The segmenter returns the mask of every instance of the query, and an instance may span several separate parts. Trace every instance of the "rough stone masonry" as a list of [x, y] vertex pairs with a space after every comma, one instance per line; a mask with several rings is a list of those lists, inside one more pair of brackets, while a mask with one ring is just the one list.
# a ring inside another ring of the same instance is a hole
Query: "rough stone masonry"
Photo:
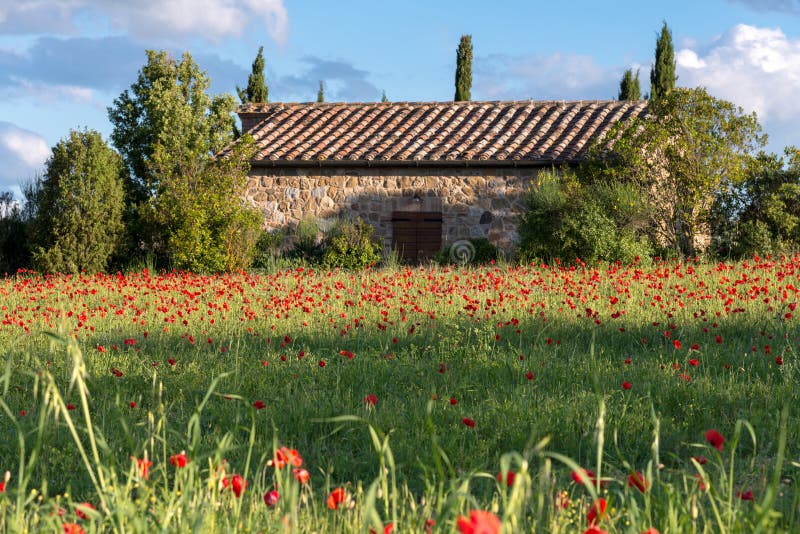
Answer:
[[330, 220], [340, 217], [359, 218], [373, 225], [388, 251], [392, 245], [391, 214], [396, 211], [436, 211], [442, 213], [442, 246], [465, 238], [485, 237], [505, 252], [511, 253], [518, 239], [517, 227], [520, 215], [524, 210], [524, 193], [533, 183], [537, 168], [423, 167], [396, 166], [353, 167], [307, 166], [277, 167], [253, 165], [247, 184], [245, 198], [262, 211], [267, 229], [278, 229], [294, 225], [307, 218]]

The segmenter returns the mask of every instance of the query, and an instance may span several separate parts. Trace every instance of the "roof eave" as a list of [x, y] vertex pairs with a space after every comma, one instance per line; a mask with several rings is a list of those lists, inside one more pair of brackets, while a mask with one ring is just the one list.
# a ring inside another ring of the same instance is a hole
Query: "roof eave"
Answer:
[[315, 167], [319, 168], [326, 167], [347, 168], [380, 167], [425, 167], [448, 168], [490, 168], [494, 167], [513, 168], [536, 168], [568, 165], [573, 166], [578, 164], [581, 160], [554, 160], [550, 159], [544, 160], [269, 160], [260, 159], [251, 161], [251, 167], [272, 167], [276, 168], [299, 167]]

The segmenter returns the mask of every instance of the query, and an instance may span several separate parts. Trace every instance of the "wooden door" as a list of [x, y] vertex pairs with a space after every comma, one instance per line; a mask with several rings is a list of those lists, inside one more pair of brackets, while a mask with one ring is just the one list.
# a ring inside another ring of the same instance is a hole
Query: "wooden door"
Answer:
[[425, 261], [432, 258], [441, 251], [442, 243], [442, 212], [422, 212], [394, 211], [392, 215], [392, 247], [397, 250], [403, 260], [413, 262]]

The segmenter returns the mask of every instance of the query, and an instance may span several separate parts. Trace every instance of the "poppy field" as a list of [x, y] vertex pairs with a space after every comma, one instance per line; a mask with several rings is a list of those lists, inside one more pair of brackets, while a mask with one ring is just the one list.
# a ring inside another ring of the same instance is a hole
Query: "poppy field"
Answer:
[[453, 532], [788, 532], [800, 530], [800, 432], [798, 379], [800, 256], [717, 263], [666, 261], [653, 264], [430, 266], [344, 272], [298, 268], [274, 272], [204, 276], [177, 272], [50, 276], [24, 272], [0, 282], [0, 532]]

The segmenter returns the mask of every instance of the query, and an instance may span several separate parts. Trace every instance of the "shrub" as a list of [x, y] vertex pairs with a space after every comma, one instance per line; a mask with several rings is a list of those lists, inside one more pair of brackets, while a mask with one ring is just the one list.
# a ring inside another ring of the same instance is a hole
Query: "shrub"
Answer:
[[317, 220], [312, 218], [307, 218], [300, 221], [289, 233], [289, 240], [292, 244], [288, 254], [290, 258], [303, 260], [312, 263], [316, 263], [320, 261], [323, 253], [323, 244], [324, 234]]
[[325, 239], [322, 260], [322, 265], [328, 268], [338, 267], [348, 269], [360, 269], [376, 263], [381, 259], [380, 253], [382, 248], [372, 238], [374, 230], [370, 224], [363, 222], [360, 218], [354, 221], [348, 220], [338, 220], [327, 234]]
[[266, 269], [271, 267], [280, 255], [280, 250], [284, 240], [285, 234], [279, 231], [262, 231], [255, 244], [253, 255], [252, 267], [260, 269]]
[[247, 268], [252, 260], [252, 253], [260, 232], [261, 215], [242, 199], [253, 146], [252, 138], [246, 136], [224, 157], [194, 161], [185, 154], [169, 152], [159, 144], [156, 148], [152, 164], [159, 177], [157, 194], [141, 208], [143, 217], [152, 230], [152, 247], [157, 256], [164, 258], [171, 267], [199, 272], [216, 272], [237, 270]]
[[649, 208], [639, 189], [635, 185], [616, 182], [582, 183], [575, 171], [565, 170], [560, 173], [549, 171], [540, 174], [538, 186], [531, 188], [526, 199], [527, 207], [519, 227], [520, 236], [519, 255], [524, 259], [551, 260], [557, 258], [568, 260], [580, 259], [589, 263], [597, 260], [631, 262], [639, 258], [652, 256], [653, 250], [648, 234]]

